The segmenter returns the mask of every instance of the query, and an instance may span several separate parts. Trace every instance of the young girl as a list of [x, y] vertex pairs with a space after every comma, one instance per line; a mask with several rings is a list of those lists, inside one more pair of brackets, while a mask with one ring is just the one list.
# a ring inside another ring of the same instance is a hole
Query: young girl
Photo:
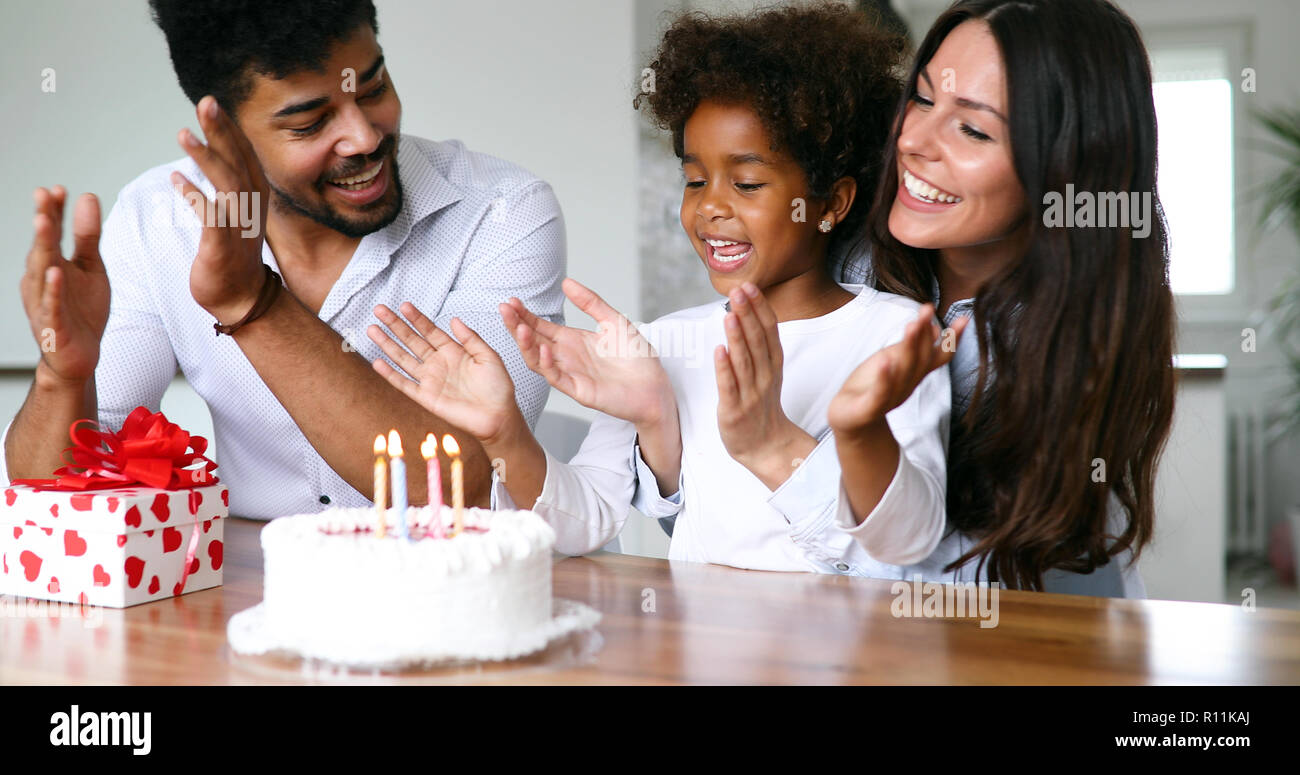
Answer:
[[[563, 286], [570, 300], [600, 324], [594, 333], [541, 321], [513, 299], [500, 310], [530, 368], [579, 402], [601, 412], [577, 456], [565, 465], [538, 446], [514, 402], [512, 384], [497, 355], [457, 319], [452, 322], [453, 339], [408, 304], [401, 309], [409, 324], [384, 307], [378, 316], [410, 352], [372, 325], [369, 334], [413, 381], [378, 359], [375, 368], [426, 408], [477, 436], [491, 457], [506, 462], [493, 498], [498, 507], [530, 507], [556, 528], [559, 551], [584, 554], [616, 536], [632, 504], [653, 518], [676, 517], [669, 557], [756, 569], [889, 576], [932, 553], [944, 528], [944, 444], [950, 399], [945, 364], [952, 355], [934, 345], [930, 308], [888, 293], [832, 282], [826, 263], [828, 246], [864, 218], [862, 193], [874, 190], [882, 144], [900, 85], [892, 74], [902, 43], [842, 6], [811, 9], [781, 9], [723, 21], [688, 15], [668, 29], [653, 64], [655, 90], [636, 99], [671, 136], [685, 176], [680, 221], [722, 301], [670, 314], [639, 331], [595, 294], [571, 279]], [[872, 463], [863, 469], [865, 520], [848, 532], [835, 523], [839, 465], [826, 417], [831, 397], [858, 363], [886, 346], [908, 364], [880, 380], [883, 430], [870, 440]]]
[[[912, 70], [868, 227], [877, 286], [935, 303], [945, 319], [972, 312], [978, 324], [960, 345], [952, 364], [954, 416], [948, 482], [949, 522], [954, 530], [926, 566], [1024, 588], [1115, 596], [1144, 595], [1133, 559], [1153, 533], [1155, 465], [1170, 428], [1173, 400], [1173, 300], [1167, 280], [1168, 242], [1156, 192], [1156, 126], [1149, 64], [1139, 33], [1129, 18], [1105, 0], [969, 0], [956, 4], [938, 19], [921, 45]], [[831, 415], [853, 513], [866, 515], [871, 493], [854, 500], [855, 476], [879, 469], [875, 458], [858, 452], [857, 438], [879, 423], [880, 410], [854, 398], [855, 391], [874, 382], [884, 355], [862, 365], [832, 404]], [[1059, 227], [1044, 216], [1052, 191], [1064, 196], [1067, 183], [1077, 191], [1138, 193], [1151, 196], [1149, 235], [1136, 221], [1110, 227]]]

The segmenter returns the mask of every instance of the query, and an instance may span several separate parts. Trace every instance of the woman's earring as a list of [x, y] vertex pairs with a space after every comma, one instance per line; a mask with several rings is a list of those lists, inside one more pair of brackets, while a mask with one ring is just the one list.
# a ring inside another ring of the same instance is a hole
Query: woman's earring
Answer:
[[833, 223], [829, 220], [821, 220], [818, 227], [820, 232], [824, 233], [828, 233], [833, 229]]

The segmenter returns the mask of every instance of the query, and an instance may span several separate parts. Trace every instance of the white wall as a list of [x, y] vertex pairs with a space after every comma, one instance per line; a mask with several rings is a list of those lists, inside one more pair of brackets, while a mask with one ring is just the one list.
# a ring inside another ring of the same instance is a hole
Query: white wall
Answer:
[[1171, 437], [1156, 480], [1156, 527], [1154, 540], [1141, 556], [1140, 565], [1149, 598], [1221, 602], [1232, 602], [1225, 588], [1227, 434], [1222, 370], [1181, 371]]
[[[123, 185], [146, 169], [182, 155], [174, 137], [181, 126], [196, 126], [193, 110], [176, 83], [162, 34], [152, 24], [146, 2], [98, 2], [94, 0], [55, 0], [45, 3], [5, 3], [1, 24], [0, 71], [7, 74], [0, 86], [0, 166], [5, 171], [6, 185], [0, 188], [0, 232], [7, 236], [0, 259], [0, 332], [0, 368], [33, 366], [39, 354], [21, 306], [17, 285], [32, 237], [33, 189], [63, 183], [72, 198], [87, 190], [99, 194], [105, 217]], [[43, 91], [45, 69], [54, 69], [53, 92]], [[65, 225], [65, 249], [71, 249], [70, 225]]]

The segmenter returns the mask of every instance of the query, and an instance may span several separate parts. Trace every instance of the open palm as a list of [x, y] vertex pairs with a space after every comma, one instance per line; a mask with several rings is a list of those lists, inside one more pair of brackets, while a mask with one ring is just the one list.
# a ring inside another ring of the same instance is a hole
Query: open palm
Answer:
[[20, 286], [22, 302], [34, 337], [42, 349], [41, 360], [55, 376], [67, 380], [85, 380], [92, 376], [99, 360], [100, 344], [108, 319], [110, 304], [110, 284], [98, 247], [100, 232], [100, 211], [98, 200], [92, 195], [84, 195], [76, 202], [74, 218], [74, 252], [66, 261], [59, 249], [66, 192], [60, 185], [50, 191], [41, 188], [36, 192], [37, 210], [34, 239]]
[[956, 344], [967, 324], [969, 318], [962, 318], [953, 325], [950, 336], [942, 333], [934, 320], [933, 306], [927, 304], [920, 309], [917, 319], [908, 324], [900, 341], [875, 353], [854, 370], [833, 399], [828, 410], [828, 423], [838, 433], [851, 433], [884, 419], [886, 414], [906, 401], [922, 380], [933, 370], [947, 365], [954, 355]]
[[637, 424], [657, 421], [667, 413], [665, 404], [674, 400], [670, 381], [654, 349], [630, 321], [588, 288], [571, 279], [565, 279], [563, 288], [567, 298], [597, 322], [598, 330], [593, 332], [552, 323], [533, 314], [517, 298], [501, 305], [500, 310], [507, 328], [512, 334], [529, 368], [546, 378], [551, 385], [585, 406]]
[[401, 344], [377, 326], [369, 326], [367, 334], [406, 375], [398, 372], [382, 359], [374, 360], [373, 367], [393, 385], [432, 413], [481, 440], [497, 436], [508, 422], [512, 411], [516, 411], [514, 386], [507, 370], [497, 353], [472, 330], [456, 317], [451, 322], [452, 332], [460, 339], [459, 343], [438, 327], [410, 303], [404, 303], [401, 309], [409, 324], [384, 305], [376, 306], [375, 313]]

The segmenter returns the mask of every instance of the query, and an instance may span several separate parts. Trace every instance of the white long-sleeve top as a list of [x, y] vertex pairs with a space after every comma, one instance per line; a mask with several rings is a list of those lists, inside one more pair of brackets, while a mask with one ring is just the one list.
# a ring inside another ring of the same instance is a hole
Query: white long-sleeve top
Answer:
[[[858, 285], [844, 285], [856, 298], [826, 316], [777, 324], [784, 354], [782, 405], [787, 416], [820, 442], [786, 482], [773, 491], [727, 453], [717, 425], [718, 392], [711, 353], [725, 339], [722, 301], [673, 313], [640, 329], [655, 347], [672, 383], [678, 403], [683, 450], [679, 491], [670, 498], [661, 497], [654, 476], [640, 456], [633, 424], [604, 415], [598, 416], [577, 455], [566, 464], [547, 453], [547, 472], [541, 494], [532, 508], [557, 530], [557, 551], [579, 555], [597, 549], [619, 533], [632, 505], [651, 518], [676, 518], [668, 558], [763, 570], [821, 572], [904, 579], [904, 567], [930, 556], [944, 534], [945, 466], [951, 396], [947, 370], [939, 369], [927, 376], [904, 404], [889, 413], [886, 419], [902, 450], [899, 465], [880, 503], [860, 525], [846, 529], [835, 522], [841, 471], [827, 419], [828, 406], [851, 372], [874, 352], [899, 340], [906, 324], [917, 317], [917, 303]], [[499, 481], [493, 487], [494, 507], [515, 507]]]

